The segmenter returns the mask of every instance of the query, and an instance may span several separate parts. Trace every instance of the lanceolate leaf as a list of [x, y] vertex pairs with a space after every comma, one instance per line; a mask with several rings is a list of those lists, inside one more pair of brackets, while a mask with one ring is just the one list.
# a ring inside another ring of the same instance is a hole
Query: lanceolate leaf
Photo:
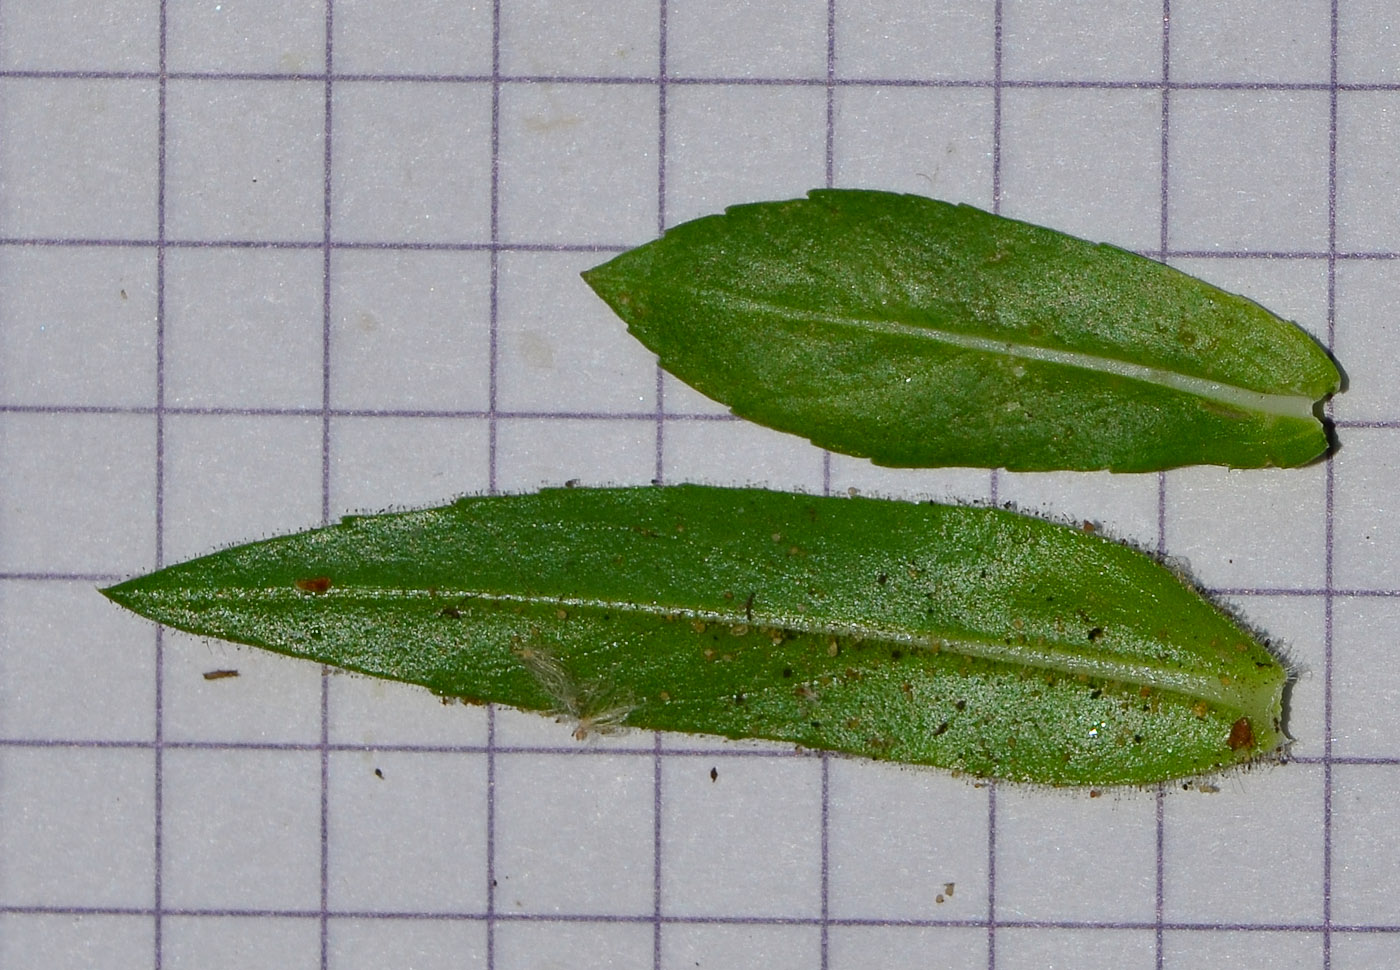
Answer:
[[1312, 337], [1253, 303], [1138, 255], [959, 205], [914, 196], [855, 190], [817, 190], [804, 200], [743, 205], [672, 228], [661, 238], [586, 272], [583, 276], [670, 372], [744, 417], [809, 438], [820, 446], [894, 466], [968, 465], [1026, 470], [1073, 469], [1153, 470], [1198, 463], [1248, 467], [1304, 464], [1328, 448], [1313, 406], [1340, 386], [1338, 370]]
[[1144, 783], [1207, 772], [1273, 752], [1283, 741], [1280, 704], [1286, 673], [1264, 646], [1154, 560], [1095, 535], [1000, 510], [682, 486], [629, 489], [564, 489], [519, 496], [469, 498], [435, 510], [347, 518], [335, 526], [222, 551], [104, 590], [111, 599], [161, 623], [430, 688], [441, 694], [576, 717], [581, 734], [616, 724], [741, 738], [757, 737], [998, 777], [1056, 784]]

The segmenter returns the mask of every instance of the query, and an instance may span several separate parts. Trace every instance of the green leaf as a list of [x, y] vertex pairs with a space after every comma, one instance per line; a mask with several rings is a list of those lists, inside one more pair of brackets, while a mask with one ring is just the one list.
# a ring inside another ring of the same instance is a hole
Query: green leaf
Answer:
[[808, 438], [819, 446], [894, 466], [966, 465], [1024, 470], [1069, 469], [1155, 470], [1189, 464], [1294, 466], [1315, 458], [1329, 446], [1314, 403], [1339, 388], [1339, 371], [1309, 335], [1253, 303], [1135, 254], [963, 206], [913, 196], [858, 190], [816, 190], [804, 200], [743, 205], [675, 227], [658, 239], [582, 274], [669, 372], [748, 419]]
[[1207, 772], [1271, 753], [1285, 740], [1279, 723], [1286, 671], [1256, 639], [1151, 558], [1092, 534], [1001, 510], [692, 486], [553, 490], [527, 495], [470, 498], [425, 511], [346, 518], [339, 525], [222, 551], [104, 590], [111, 599], [158, 622], [369, 674], [424, 685], [441, 694], [576, 718], [581, 734], [618, 725], [746, 738], [765, 738], [885, 759], [931, 764], [979, 775], [1056, 784], [1144, 783]]

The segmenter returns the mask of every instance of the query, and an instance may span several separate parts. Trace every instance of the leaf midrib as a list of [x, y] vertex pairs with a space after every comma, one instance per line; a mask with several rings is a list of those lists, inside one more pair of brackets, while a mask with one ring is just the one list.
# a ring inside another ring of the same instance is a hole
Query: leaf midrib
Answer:
[[934, 631], [913, 632], [860, 624], [798, 621], [791, 617], [775, 617], [756, 610], [753, 614], [594, 598], [485, 592], [474, 590], [380, 588], [338, 587], [323, 595], [284, 589], [249, 588], [219, 592], [184, 591], [186, 603], [207, 597], [225, 604], [240, 593], [258, 599], [301, 599], [310, 595], [366, 601], [417, 599], [445, 602], [473, 600], [547, 607], [551, 609], [605, 610], [681, 620], [791, 631], [805, 634], [885, 641], [913, 649], [936, 650], [985, 660], [1161, 690], [1257, 714], [1267, 709], [1267, 692], [1247, 685], [1234, 686], [1222, 683], [1219, 675], [1206, 671], [1191, 671], [1165, 664], [1101, 652], [1080, 652], [1061, 644], [1004, 643], [998, 640], [942, 635]]
[[895, 321], [795, 308], [726, 291], [709, 291], [695, 289], [696, 297], [718, 299], [728, 306], [805, 321], [814, 321], [840, 327], [856, 327], [886, 334], [926, 339], [964, 349], [1033, 361], [1060, 365], [1152, 384], [1240, 410], [1302, 420], [1314, 419], [1314, 399], [1303, 394], [1272, 394], [1154, 366], [1138, 364], [1116, 358], [953, 332], [927, 326], [916, 326]]

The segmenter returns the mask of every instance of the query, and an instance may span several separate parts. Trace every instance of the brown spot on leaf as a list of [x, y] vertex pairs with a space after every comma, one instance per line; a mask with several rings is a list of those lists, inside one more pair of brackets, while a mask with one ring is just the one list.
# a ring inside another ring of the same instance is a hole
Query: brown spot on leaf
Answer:
[[318, 576], [309, 578], [297, 579], [294, 584], [296, 588], [302, 591], [318, 594], [322, 594], [328, 591], [333, 585], [331, 579], [325, 576]]
[[1253, 747], [1255, 742], [1251, 723], [1247, 717], [1241, 717], [1232, 724], [1227, 743], [1231, 750], [1236, 751]]

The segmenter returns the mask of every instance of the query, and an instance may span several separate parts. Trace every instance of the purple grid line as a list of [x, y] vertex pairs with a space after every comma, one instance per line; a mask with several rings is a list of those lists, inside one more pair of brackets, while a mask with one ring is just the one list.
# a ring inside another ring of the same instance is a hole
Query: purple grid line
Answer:
[[[11, 237], [0, 237], [0, 246], [29, 247], [154, 248], [160, 245], [167, 249], [245, 249], [322, 250], [326, 244], [319, 240], [164, 239], [80, 237]], [[633, 247], [623, 243], [469, 242], [332, 241], [331, 248], [337, 251], [432, 251], [455, 252], [591, 252], [609, 254], [621, 252]], [[1385, 261], [1400, 259], [1400, 251], [1252, 250], [1181, 250], [1153, 248], [1130, 250], [1152, 259], [1292, 260]]]
[[[999, 214], [1001, 210], [1002, 188], [1002, 140], [1004, 75], [1003, 66], [1003, 0], [995, 0], [993, 12], [993, 66], [992, 179], [992, 212]], [[996, 905], [997, 845], [997, 784], [993, 782], [987, 785], [987, 898], [986, 937], [988, 970], [995, 970], [998, 916]], [[994, 506], [998, 504], [999, 482], [998, 470], [992, 469], [988, 476], [989, 503]]]
[[[656, 414], [648, 412], [536, 411], [511, 411], [333, 408], [326, 411], [317, 407], [171, 407], [161, 410], [164, 416], [178, 415], [204, 417], [238, 416], [297, 417], [318, 417], [327, 412], [332, 417], [494, 419], [501, 420], [573, 420], [654, 421]], [[0, 413], [55, 414], [155, 414], [157, 409], [142, 406], [58, 405], [18, 405], [0, 405]], [[670, 420], [734, 422], [740, 419], [730, 414], [677, 412], [666, 416]]]
[[[668, 12], [666, 0], [658, 0], [658, 73], [655, 81], [657, 88], [657, 186], [656, 201], [657, 215], [656, 230], [659, 237], [667, 228], [666, 190], [668, 85]], [[665, 480], [664, 458], [666, 413], [665, 404], [665, 373], [658, 363], [655, 369], [655, 434], [654, 481], [661, 485]], [[654, 966], [660, 970], [659, 928], [654, 943]]]
[[[1170, 30], [1170, 0], [1162, 0], [1161, 77], [1160, 150], [1159, 259], [1166, 261], [1169, 248], [1170, 178], [1171, 39]], [[1166, 784], [1157, 783], [1154, 801], [1154, 970], [1163, 970], [1165, 959], [1163, 922], [1165, 913], [1165, 798]], [[1157, 526], [1156, 551], [1159, 557], [1166, 555], [1167, 499], [1167, 472], [1157, 472]]]
[[[333, 223], [332, 217], [334, 129], [333, 104], [333, 1], [325, 0], [324, 47], [325, 64], [323, 117], [322, 250], [322, 378], [320, 418], [321, 428], [321, 517], [323, 525], [330, 522], [331, 456], [332, 306]], [[319, 964], [322, 970], [328, 966], [329, 910], [329, 816], [330, 812], [329, 773], [330, 668], [322, 666], [319, 687], [319, 869], [318, 878], [319, 924], [318, 928]]]
[[[331, 437], [332, 323], [333, 205], [333, 56], [334, 0], [325, 0], [324, 51], [326, 70], [324, 85], [323, 132], [322, 333], [321, 469], [321, 524], [329, 524], [331, 517]], [[320, 678], [319, 771], [319, 963], [321, 970], [326, 970], [329, 960], [329, 824], [330, 810], [329, 777], [330, 770], [329, 737], [331, 668], [322, 665]]]
[[[165, 425], [164, 413], [165, 393], [166, 252], [165, 247], [167, 160], [167, 118], [168, 88], [166, 76], [168, 15], [166, 0], [160, 0], [158, 20], [158, 52], [160, 75], [158, 82], [156, 301], [156, 398], [155, 402], [156, 444], [155, 495], [155, 566], [164, 565]], [[158, 625], [154, 633], [154, 710], [153, 877], [153, 970], [161, 970], [163, 963], [164, 925], [163, 917], [164, 819], [164, 628]]]
[[[316, 407], [243, 407], [173, 406], [159, 409], [161, 415], [212, 417], [227, 416], [310, 417], [327, 413], [334, 418], [361, 418], [488, 419], [522, 421], [588, 420], [593, 421], [657, 421], [656, 412], [600, 412], [579, 410], [539, 411], [474, 410], [367, 408], [331, 408], [328, 412]], [[127, 405], [0, 404], [0, 413], [131, 415], [156, 414], [158, 409], [152, 406]], [[1400, 419], [1328, 419], [1334, 429], [1393, 430], [1400, 427]], [[666, 421], [735, 422], [742, 420], [731, 413], [666, 412]], [[1159, 529], [1164, 528], [1164, 522], [1159, 522]]]
[[[652, 797], [652, 964], [653, 970], [661, 970], [663, 962], [664, 905], [663, 854], [664, 822], [664, 765], [662, 732], [653, 732], [651, 749], [653, 790]], [[669, 57], [669, 0], [658, 0], [657, 119], [657, 176], [656, 197], [658, 234], [664, 233], [668, 227], [667, 197]], [[665, 482], [665, 450], [667, 413], [665, 406], [665, 375], [658, 362], [655, 368], [656, 412], [655, 423], [654, 480], [659, 484]]]
[[[1323, 970], [1330, 970], [1332, 953], [1332, 877], [1333, 709], [1334, 559], [1335, 461], [1326, 462], [1324, 502], [1325, 552], [1324, 575], [1324, 672], [1323, 676], [1324, 718], [1322, 766], [1323, 776], [1323, 815], [1322, 932]], [[1326, 341], [1329, 352], [1335, 346], [1336, 304], [1338, 94], [1337, 88], [1339, 11], [1338, 0], [1332, 0], [1329, 13], [1329, 73], [1328, 194], [1327, 318]], [[1330, 418], [1333, 412], [1333, 403], [1330, 398], [1325, 405], [1325, 413]]]
[[[830, 841], [831, 835], [830, 776], [830, 759], [827, 751], [820, 754], [819, 879], [819, 970], [828, 970], [830, 963], [830, 901], [831, 887]], [[837, 56], [836, 43], [836, 0], [828, 0], [826, 31], [826, 70], [828, 83], [825, 91], [824, 186], [831, 189], [835, 182], [835, 88], [833, 83], [836, 73]], [[822, 494], [829, 495], [831, 487], [831, 452], [823, 448], [821, 455], [822, 469]]]
[[663, 909], [663, 881], [662, 858], [663, 818], [663, 755], [662, 736], [660, 732], [654, 732], [650, 752], [653, 772], [652, 893], [652, 911], [649, 917], [652, 925], [652, 948], [653, 970], [660, 970], [662, 963], [662, 936], [665, 919]]
[[[500, 0], [493, 0], [491, 29], [490, 190], [489, 230], [492, 247], [489, 257], [489, 331], [488, 344], [489, 366], [488, 417], [488, 492], [496, 493], [498, 466], [499, 319], [500, 180], [501, 16]], [[486, 887], [485, 960], [487, 970], [494, 970], [496, 953], [496, 860], [497, 838], [496, 793], [496, 713], [494, 705], [487, 705], [487, 719], [485, 820], [486, 824]]]
[[[1237, 597], [1314, 597], [1321, 598], [1330, 596], [1334, 599], [1365, 598], [1400, 598], [1400, 589], [1386, 588], [1312, 587], [1245, 587], [1197, 586], [1201, 592], [1210, 598]], [[99, 583], [122, 581], [130, 576], [125, 573], [42, 572], [0, 572], [0, 581], [59, 582]]]
[[[1143, 90], [1148, 89], [1224, 91], [1289, 92], [1297, 91], [1380, 92], [1400, 91], [1400, 82], [1378, 82], [1188, 81], [1163, 81], [1159, 79], [1019, 79], [884, 77], [797, 77], [668, 75], [667, 83], [685, 86], [855, 87], [890, 87]], [[256, 81], [267, 82], [324, 82], [328, 78], [335, 83], [443, 84], [564, 85], [650, 86], [657, 82], [654, 76], [640, 75], [504, 74], [409, 73], [245, 72], [230, 71], [214, 72], [179, 71], [163, 73], [166, 79], [186, 82]], [[154, 81], [163, 77], [158, 71], [109, 71], [0, 69], [0, 79]]]
[[[330, 742], [324, 746], [330, 753], [405, 753], [518, 755], [576, 757], [609, 757], [618, 756], [653, 757], [656, 753], [655, 743], [647, 746], [594, 748], [585, 746], [549, 745], [444, 745], [393, 743], [362, 744]], [[718, 746], [665, 747], [667, 757], [713, 759], [753, 758], [757, 759], [846, 758], [839, 754], [785, 748], [774, 742], [775, 747], [734, 749]], [[157, 748], [156, 742], [137, 739], [0, 738], [0, 748], [28, 748], [142, 750]], [[164, 741], [159, 746], [164, 750], [319, 752], [323, 747], [319, 742], [273, 741]], [[1400, 766], [1400, 753], [1392, 756], [1335, 755], [1330, 758], [1331, 764], [1357, 766]], [[1325, 756], [1290, 756], [1280, 759], [1279, 764], [1324, 764]], [[972, 780], [970, 784], [984, 787], [989, 783]], [[858, 764], [863, 759], [852, 757]]]
[[486, 759], [486, 873], [486, 961], [488, 968], [494, 967], [495, 947], [496, 896], [495, 891], [497, 882], [495, 873], [496, 855], [496, 755], [498, 751], [496, 744], [496, 707], [487, 705], [487, 738], [484, 752]]
[[[488, 914], [483, 912], [447, 911], [333, 910], [328, 915], [333, 920], [424, 921], [434, 920], [547, 924], [553, 923], [620, 924], [650, 924], [655, 918], [649, 914], [581, 914], [533, 912]], [[1298, 933], [1322, 934], [1323, 923], [1165, 922], [1162, 929], [1172, 932]], [[773, 926], [799, 926], [816, 928], [821, 922], [820, 917], [786, 916], [664, 916], [665, 925]], [[996, 927], [1011, 929], [1097, 931], [1150, 931], [1156, 924], [1146, 921], [1011, 920], [999, 921]], [[987, 928], [987, 921], [974, 919], [854, 918], [834, 917], [828, 923], [835, 928]], [[164, 916], [303, 920], [318, 919], [322, 913], [315, 909], [271, 909], [169, 908], [163, 911]], [[151, 916], [154, 912], [148, 907], [22, 905], [0, 907], [0, 914], [33, 915], [66, 915]], [[1333, 932], [1386, 935], [1400, 933], [1400, 924], [1334, 924]]]
[[[488, 493], [496, 492], [498, 435], [497, 416], [499, 385], [499, 258], [500, 224], [499, 216], [500, 196], [499, 190], [500, 176], [500, 0], [492, 0], [492, 62], [490, 134], [489, 301], [488, 357], [489, 361], [488, 414]], [[492, 953], [492, 937], [488, 931], [488, 954]], [[488, 957], [488, 970], [492, 965]]]

